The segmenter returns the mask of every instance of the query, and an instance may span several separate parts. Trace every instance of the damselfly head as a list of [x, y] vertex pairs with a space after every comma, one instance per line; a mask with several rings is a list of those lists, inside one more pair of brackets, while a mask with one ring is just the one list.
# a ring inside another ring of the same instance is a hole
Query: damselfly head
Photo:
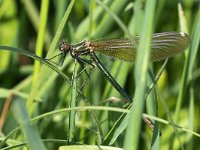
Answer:
[[60, 42], [59, 48], [61, 52], [65, 52], [66, 53], [70, 51], [71, 47], [71, 45], [65, 41], [63, 39], [61, 43]]

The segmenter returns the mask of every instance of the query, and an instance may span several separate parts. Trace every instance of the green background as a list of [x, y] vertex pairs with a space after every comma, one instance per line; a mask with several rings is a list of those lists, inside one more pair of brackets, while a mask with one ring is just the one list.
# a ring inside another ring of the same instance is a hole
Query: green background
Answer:
[[[68, 145], [76, 145], [82, 147], [85, 145], [110, 145], [116, 147], [123, 148], [126, 142], [126, 126], [128, 121], [122, 112], [127, 113], [127, 104], [123, 101], [123, 97], [116, 91], [99, 70], [86, 64], [85, 67], [90, 76], [89, 79], [81, 68], [70, 55], [66, 56], [64, 65], [61, 67], [55, 66], [51, 69], [43, 64], [47, 63], [42, 58], [50, 58], [59, 53], [59, 44], [62, 39], [74, 44], [84, 40], [89, 40], [101, 38], [114, 38], [140, 35], [146, 28], [153, 32], [180, 31], [188, 33], [191, 37], [191, 45], [185, 52], [170, 59], [164, 69], [157, 83], [148, 95], [144, 108], [144, 112], [156, 117], [159, 123], [153, 133], [142, 120], [136, 143], [139, 142], [135, 149], [195, 149], [200, 146], [199, 142], [200, 124], [199, 120], [200, 108], [199, 100], [200, 98], [199, 92], [200, 86], [199, 79], [200, 75], [199, 62], [200, 16], [200, 2], [197, 0], [190, 0], [174, 1], [160, 0], [156, 2], [155, 10], [150, 6], [149, 11], [154, 12], [153, 27], [145, 23], [148, 18], [144, 16], [147, 11], [147, 2], [142, 0], [135, 1], [125, 0], [107, 0], [103, 1], [85, 0], [67, 1], [63, 0], [41, 1], [21, 0], [17, 1], [9, 0], [0, 0], [0, 101], [1, 118], [0, 123], [1, 135], [0, 139], [2, 148], [8, 148], [28, 145], [33, 149], [58, 149], [59, 146]], [[124, 62], [105, 56], [97, 54], [104, 66], [132, 98], [136, 89], [135, 82], [137, 79], [135, 75], [135, 63]], [[151, 63], [153, 77], [157, 75], [164, 61]], [[152, 78], [149, 74], [145, 74], [147, 81], [146, 90], [152, 83]], [[35, 59], [33, 59], [22, 54], [22, 49], [33, 52], [29, 54]], [[42, 63], [36, 63], [36, 59], [32, 53], [40, 56], [39, 60]], [[9, 46], [11, 51], [6, 51], [1, 46]], [[76, 107], [76, 111], [73, 109], [70, 114], [70, 107]], [[141, 121], [134, 119], [135, 124]], [[53, 61], [57, 62], [56, 57]], [[160, 137], [158, 131], [162, 134]], [[22, 48], [18, 50], [14, 48]], [[19, 124], [21, 128], [18, 130]]]

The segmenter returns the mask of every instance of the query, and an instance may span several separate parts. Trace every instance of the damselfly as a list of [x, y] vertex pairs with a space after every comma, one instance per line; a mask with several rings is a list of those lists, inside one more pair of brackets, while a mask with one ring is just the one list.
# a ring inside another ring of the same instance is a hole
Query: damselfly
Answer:
[[[123, 90], [120, 85], [116, 82], [110, 74], [103, 66], [95, 54], [95, 52], [96, 52], [110, 56], [120, 60], [132, 62], [134, 62], [136, 58], [137, 47], [138, 47], [140, 39], [140, 36], [134, 36], [136, 37], [128, 38], [123, 38], [105, 39], [101, 39], [89, 41], [83, 41], [77, 44], [72, 45], [64, 41], [61, 42], [60, 47], [61, 54], [58, 55], [63, 55], [63, 58], [60, 65], [62, 65], [64, 61], [65, 57], [67, 53], [70, 53], [72, 57], [76, 59], [82, 64], [85, 62], [89, 64], [95, 63], [100, 70], [104, 73], [107, 78], [116, 89], [117, 91], [123, 95], [126, 99], [130, 101], [131, 99]], [[153, 61], [157, 61], [169, 58], [185, 50], [190, 44], [190, 38], [186, 33], [180, 32], [164, 32], [162, 33], [156, 33], [152, 35], [151, 50], [151, 60]], [[89, 55], [91, 58], [91, 60], [87, 60], [79, 57], [83, 55]], [[51, 59], [57, 56], [57, 55], [51, 58]]]
[[[97, 66], [104, 74], [109, 81], [115, 88], [124, 98], [130, 102], [132, 101], [132, 98], [129, 96], [104, 67], [99, 60], [95, 53], [96, 52], [103, 54], [125, 61], [134, 62], [136, 58], [136, 54], [140, 39], [140, 36], [136, 36], [132, 38], [124, 38], [106, 39], [102, 39], [90, 41], [83, 41], [77, 44], [72, 45], [64, 41], [61, 42], [60, 47], [61, 54], [58, 55], [63, 55], [63, 57], [60, 65], [62, 65], [65, 59], [66, 53], [70, 53], [73, 58], [77, 59], [79, 63], [83, 66], [84, 61], [85, 62], [91, 65], [93, 61]], [[153, 34], [150, 49], [151, 47], [151, 61], [157, 61], [169, 58], [185, 50], [190, 44], [190, 37], [186, 33], [180, 32], [165, 32], [161, 33], [157, 33]], [[144, 120], [153, 131], [154, 125], [150, 119], [143, 117]], [[91, 58], [91, 60], [87, 60], [81, 57], [79, 57], [83, 55], [89, 55]], [[52, 57], [51, 59], [57, 56]]]

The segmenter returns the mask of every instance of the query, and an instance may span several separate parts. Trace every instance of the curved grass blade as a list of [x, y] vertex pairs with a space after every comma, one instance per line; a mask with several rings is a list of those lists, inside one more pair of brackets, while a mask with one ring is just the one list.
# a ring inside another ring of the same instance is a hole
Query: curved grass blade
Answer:
[[[150, 53], [151, 43], [152, 39], [151, 39], [153, 31], [153, 21], [156, 1], [155, 0], [151, 0], [147, 2], [145, 6], [145, 16], [143, 22], [142, 32], [141, 33], [143, 34], [139, 43], [138, 48], [138, 52], [134, 71], [134, 75], [135, 83], [136, 87], [134, 95], [135, 103], [137, 105], [132, 105], [130, 109], [130, 114], [129, 121], [126, 132], [125, 137], [124, 144], [124, 148], [125, 150], [134, 149], [138, 149], [139, 147], [139, 140], [140, 136], [139, 136], [141, 129], [141, 120], [144, 107], [145, 97], [146, 78], [148, 67], [148, 62], [150, 58], [151, 54]], [[148, 24], [148, 27], [144, 26]]]
[[[27, 105], [26, 103], [27, 108], [31, 108], [28, 110], [30, 115], [31, 114], [32, 114], [37, 107], [37, 105], [38, 104], [34, 103], [34, 98], [41, 97], [43, 97], [46, 92], [48, 88], [48, 86], [45, 86], [53, 82], [56, 76], [56, 74], [51, 72], [46, 66], [42, 66], [41, 69], [40, 74], [40, 78], [37, 79], [37, 83], [34, 84], [31, 91], [29, 98], [27, 101]], [[48, 58], [53, 56], [53, 52], [57, 46], [58, 41], [61, 34], [67, 21], [69, 15], [73, 7], [75, 0], [72, 0], [68, 6], [60, 23], [55, 35], [49, 48], [49, 50], [46, 57]], [[49, 74], [52, 74], [50, 77]]]
[[25, 55], [34, 59], [37, 60], [50, 68], [55, 71], [66, 81], [70, 83], [70, 81], [68, 77], [60, 70], [49, 62], [43, 58], [40, 57], [29, 51], [19, 48], [12, 47], [8, 46], [0, 46], [0, 49], [4, 50], [8, 50], [20, 53], [21, 54]]
[[26, 141], [29, 148], [34, 150], [38, 149], [42, 150], [46, 150], [46, 149], [43, 142], [41, 140], [40, 136], [38, 132], [32, 124], [31, 124], [29, 116], [24, 104], [21, 98], [19, 97], [15, 97], [13, 102], [12, 103], [12, 111], [17, 122], [20, 124], [21, 128], [24, 138], [25, 142]]

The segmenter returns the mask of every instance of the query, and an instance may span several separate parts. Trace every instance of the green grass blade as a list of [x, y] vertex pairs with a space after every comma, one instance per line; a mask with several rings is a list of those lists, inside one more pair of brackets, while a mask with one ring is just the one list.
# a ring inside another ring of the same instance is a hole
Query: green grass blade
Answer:
[[19, 97], [13, 97], [17, 99], [15, 99], [12, 104], [12, 110], [17, 121], [21, 126], [22, 132], [23, 130], [24, 137], [27, 142], [28, 146], [33, 150], [44, 150], [46, 149], [40, 138], [38, 133], [30, 122], [30, 119], [26, 110], [25, 106]]
[[[146, 2], [145, 12], [145, 16], [143, 24], [143, 29], [141, 37], [141, 40], [139, 44], [138, 51], [136, 59], [135, 74], [136, 88], [134, 98], [134, 104], [131, 108], [130, 118], [125, 137], [124, 146], [125, 150], [133, 149], [138, 149], [139, 139], [140, 135], [142, 114], [144, 107], [145, 98], [146, 78], [148, 67], [148, 63], [150, 56], [150, 46], [151, 38], [153, 27], [153, 20], [155, 8], [155, 2], [154, 0], [150, 0]], [[146, 25], [148, 25], [148, 29], [147, 27]]]
[[[200, 8], [199, 8], [195, 21], [194, 27], [193, 28], [192, 37], [191, 50], [189, 52], [189, 57], [188, 74], [191, 75], [192, 70], [194, 66], [195, 58], [196, 60], [199, 45], [200, 41], [200, 27], [199, 29], [200, 25]], [[191, 80], [191, 77], [189, 77], [188, 80], [188, 82], [190, 78]]]
[[[77, 89], [77, 60], [75, 60], [74, 69], [74, 70], [72, 78], [72, 87], [73, 87], [71, 91], [71, 94], [70, 107], [72, 107], [72, 108], [76, 106]], [[74, 142], [75, 128], [75, 114], [76, 114], [75, 110], [73, 110], [70, 112], [69, 119], [69, 141], [70, 143]]]
[[[156, 89], [154, 86], [150, 93], [149, 92], [146, 99], [147, 107], [147, 113], [154, 116], [158, 116], [158, 102]], [[158, 122], [153, 122], [154, 124], [153, 136], [152, 140], [151, 147], [152, 150], [157, 149], [161, 149], [159, 148], [160, 146], [160, 138], [159, 140], [160, 134], [159, 126]], [[155, 84], [156, 82], [156, 80], [155, 82], [153, 78], [152, 80], [152, 75], [150, 75], [154, 73], [149, 73], [147, 80], [147, 83], [150, 84], [150, 83]], [[151, 71], [153, 70], [151, 66]]]
[[100, 150], [98, 149], [103, 150], [122, 150], [124, 149], [120, 148], [109, 146], [93, 145], [80, 145], [82, 146], [76, 145], [72, 145], [70, 146], [63, 146], [59, 147], [59, 150]]
[[42, 63], [50, 68], [59, 74], [65, 81], [69, 82], [69, 78], [61, 71], [56, 67], [49, 62], [45, 60], [47, 59], [45, 59], [40, 57], [29, 51], [24, 50], [19, 48], [17, 48], [6, 46], [0, 46], [0, 49], [5, 50], [7, 50], [19, 53], [20, 54], [22, 54], [32, 58]]
[[[96, 110], [111, 111], [121, 113], [130, 113], [130, 111], [126, 109], [124, 109], [113, 107], [97, 106], [85, 106], [81, 107], [69, 108], [60, 109], [45, 113], [36, 117], [32, 118], [31, 121], [32, 122], [38, 121], [48, 117], [52, 117], [53, 115], [57, 115], [57, 114], [69, 112], [73, 110], [80, 111]], [[177, 125], [173, 123], [163, 119], [154, 116], [146, 115], [148, 114], [143, 114], [143, 116], [148, 118], [159, 122], [160, 123], [172, 126], [177, 128], [178, 129], [182, 130], [180, 131], [185, 131], [197, 137], [200, 137], [200, 134], [197, 133], [180, 126]], [[10, 133], [4, 140], [6, 140], [17, 132], [19, 131], [20, 127], [19, 127], [10, 132]], [[4, 142], [6, 141], [2, 141]]]
[[[28, 0], [29, 1], [25, 0], [21, 0], [22, 4], [23, 3], [28, 16], [29, 16], [30, 20], [31, 21], [33, 25], [35, 30], [38, 31], [39, 29], [38, 21], [39, 23], [40, 21], [39, 13], [35, 4], [34, 1]], [[50, 34], [48, 30], [47, 29], [45, 35], [45, 40], [47, 46], [50, 42]]]
[[[40, 22], [37, 38], [36, 44], [36, 48], [35, 53], [40, 57], [42, 56], [44, 40], [45, 30], [47, 22], [48, 14], [49, 4], [49, 0], [43, 0], [45, 1], [41, 1], [41, 6], [40, 19], [39, 23]], [[33, 80], [33, 85], [35, 81], [36, 83], [37, 78], [38, 78], [41, 66], [41, 65], [38, 61], [34, 61], [34, 65]]]
[[[181, 82], [181, 89], [180, 87], [177, 103], [175, 113], [175, 120], [174, 118], [175, 123], [177, 123], [180, 109], [182, 102], [183, 98], [186, 88], [186, 83], [187, 85], [186, 81], [188, 77], [188, 73], [187, 72], [189, 61], [188, 52], [186, 52], [186, 60], [184, 66], [183, 74]], [[179, 17], [180, 27], [182, 30], [180, 31], [187, 32], [187, 26], [185, 17], [183, 13], [183, 9], [182, 11], [181, 6], [179, 3]]]
[[[100, 6], [104, 8], [104, 10], [108, 12], [108, 14], [110, 14], [112, 18], [116, 21], [119, 26], [123, 31], [125, 34], [125, 35], [129, 35], [127, 36], [131, 37], [131, 35], [127, 28], [117, 15], [110, 10], [102, 1], [98, 0], [95, 1], [100, 5]], [[120, 5], [122, 4], [117, 4]]]
[[[122, 122], [120, 124], [116, 129], [112, 138], [109, 143], [109, 145], [115, 144], [114, 143], [116, 140], [122, 133], [127, 127], [129, 118], [131, 116], [127, 115], [126, 114], [125, 118], [123, 118]], [[124, 115], [123, 113], [119, 119], [121, 119]], [[115, 127], [114, 125], [113, 127]]]
[[[113, 136], [109, 144], [111, 145], [112, 143], [113, 145], [116, 140], [126, 128], [128, 124], [128, 120], [129, 116], [127, 114], [124, 119], [123, 117], [123, 119], [118, 127], [115, 131]], [[160, 77], [163, 71], [166, 66], [167, 62], [167, 59], [163, 64], [155, 78], [153, 83], [149, 85], [146, 97], [148, 97], [149, 94], [152, 90]], [[115, 130], [114, 129], [119, 121], [120, 121], [124, 114], [122, 114], [116, 122], [115, 124], [110, 131], [111, 132], [113, 131], [111, 130]], [[156, 136], [160, 135], [159, 134], [158, 131], [159, 133], [158, 125], [155, 125], [154, 134]], [[160, 140], [158, 138], [158, 136], [156, 140]], [[106, 140], [107, 137], [104, 139]], [[110, 132], [109, 134], [107, 136], [109, 136]], [[156, 109], [158, 108], [153, 108]]]
[[[34, 86], [32, 90], [29, 98], [27, 102], [27, 107], [32, 109], [29, 109], [30, 113], [31, 115], [38, 104], [34, 104], [33, 101], [35, 97], [41, 97], [45, 92], [49, 86], [43, 86], [47, 84], [47, 83], [50, 84], [49, 82], [53, 82], [55, 80], [56, 76], [56, 74], [44, 66], [41, 68], [40, 77], [37, 82], [37, 84], [34, 84]], [[66, 11], [62, 20], [59, 26], [55, 36], [50, 46], [49, 53], [48, 51], [47, 58], [51, 58], [53, 56], [53, 52], [55, 48], [57, 45], [59, 38], [61, 35], [64, 28], [66, 22], [73, 6], [75, 1], [76, 0], [72, 0]], [[53, 80], [49, 80], [52, 79], [53, 77]], [[51, 76], [48, 75], [52, 74], [51, 75]]]
[[[187, 85], [188, 84], [192, 74], [192, 69], [194, 65], [194, 63], [198, 49], [200, 38], [200, 28], [199, 30], [200, 22], [200, 10], [199, 8], [195, 23], [194, 30], [192, 35], [192, 39], [191, 48], [189, 49], [189, 53], [184, 66], [183, 74], [181, 82], [181, 87], [179, 91], [178, 99], [175, 112], [175, 123], [177, 123], [180, 109], [181, 105]], [[181, 20], [184, 19], [184, 16], [180, 16], [183, 18], [180, 18]]]
[[[93, 37], [93, 38], [102, 37], [109, 29], [110, 27], [111, 29], [113, 22], [114, 24], [114, 19], [116, 19], [115, 17], [113, 18], [114, 17], [110, 15], [113, 14], [120, 14], [118, 13], [122, 12], [123, 8], [127, 2], [127, 0], [122, 0], [124, 1], [113, 1], [112, 5], [110, 6], [110, 10], [112, 10], [111, 14], [105, 14], [105, 15], [102, 19], [102, 20], [99, 24], [97, 28], [94, 36]], [[121, 27], [128, 32], [124, 26], [122, 24], [122, 27], [120, 22], [120, 27]], [[109, 12], [109, 9], [108, 10]]]

